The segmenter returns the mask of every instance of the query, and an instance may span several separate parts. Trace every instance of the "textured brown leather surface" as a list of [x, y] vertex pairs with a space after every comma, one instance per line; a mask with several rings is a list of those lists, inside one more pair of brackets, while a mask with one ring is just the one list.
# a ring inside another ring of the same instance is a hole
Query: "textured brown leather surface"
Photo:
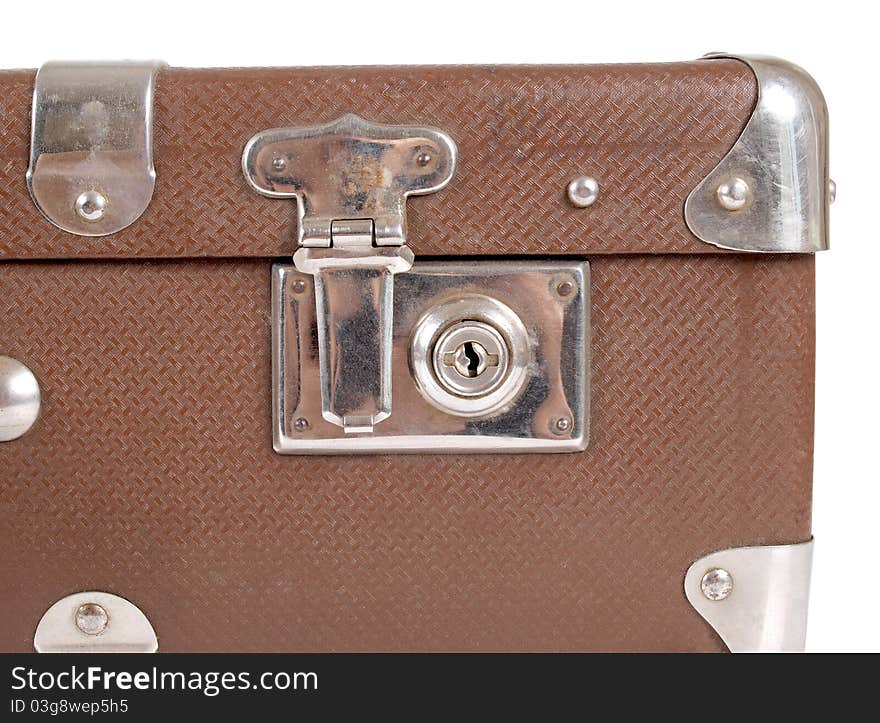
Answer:
[[[272, 257], [293, 255], [296, 223], [294, 202], [262, 198], [246, 187], [239, 164], [243, 146], [253, 133], [275, 126], [320, 124], [352, 111], [378, 123], [436, 125], [450, 134], [459, 146], [460, 163], [451, 184], [440, 193], [409, 199], [409, 240], [417, 255], [511, 254], [721, 253], [690, 234], [683, 219], [684, 198], [733, 145], [755, 104], [756, 84], [748, 66], [732, 59], [680, 63], [612, 66], [340, 68], [201, 70], [169, 69], [159, 75], [155, 108], [155, 152], [158, 180], [152, 204], [136, 224], [108, 238], [83, 238], [59, 231], [39, 214], [25, 186], [33, 71], [0, 71], [0, 258], [129, 257]], [[564, 189], [571, 178], [586, 173], [600, 180], [600, 199], [589, 209], [576, 209], [567, 202]]]
[[[43, 415], [29, 435], [0, 447], [0, 650], [30, 650], [36, 623], [51, 603], [72, 592], [96, 588], [124, 595], [143, 609], [157, 630], [161, 650], [718, 650], [724, 646], [686, 601], [681, 584], [691, 560], [722, 547], [800, 542], [810, 537], [813, 376], [813, 258], [724, 255], [594, 257], [592, 261], [592, 438], [587, 452], [572, 455], [482, 456], [280, 457], [271, 450], [268, 261], [16, 262], [0, 266], [0, 351], [26, 362], [41, 380]], [[169, 253], [280, 251], [281, 209], [255, 199], [235, 228], [252, 228], [246, 239], [215, 231], [232, 218], [221, 200], [199, 193], [176, 209], [186, 238], [155, 232], [158, 216], [109, 247], [137, 254], [137, 238]], [[680, 249], [690, 243], [633, 197], [632, 216], [597, 213], [583, 239], [590, 249], [603, 242], [596, 229], [614, 229], [613, 242]], [[464, 253], [477, 216], [514, 227], [523, 221], [515, 203], [478, 212], [476, 195], [461, 218], [445, 209], [444, 224], [418, 210], [420, 241], [439, 252], [441, 239]], [[64, 237], [41, 230], [25, 242], [24, 221], [8, 211], [16, 195], [4, 182], [3, 243], [50, 254]], [[262, 126], [268, 113], [233, 90], [235, 114], [223, 127]], [[219, 79], [212, 94], [200, 93], [181, 114], [203, 119], [218, 117], [207, 99], [223, 93]], [[545, 131], [565, 152], [574, 150], [552, 121], [561, 99], [547, 96]], [[644, 161], [645, 198], [657, 200], [656, 178], [682, 170], [660, 166]], [[508, 251], [547, 241], [524, 233], [494, 238]], [[193, 194], [207, 174], [195, 156], [186, 156]], [[710, 129], [708, 101], [682, 124]], [[325, 92], [329, 107], [308, 112], [329, 118], [346, 103]], [[226, 134], [207, 134], [204, 143], [225, 154]], [[628, 136], [605, 107], [603, 122], [609, 133]], [[524, 118], [514, 109], [503, 128], [518, 135]], [[627, 70], [633, 97], [648, 70]], [[373, 115], [389, 121], [398, 111], [376, 102]], [[465, 186], [445, 198], [460, 205], [474, 188]], [[521, 85], [531, 109], [543, 90]], [[178, 102], [198, 75], [182, 74]], [[658, 79], [644, 98], [660, 99], [664, 81]], [[556, 184], [570, 171], [567, 161], [554, 170]], [[426, 87], [421, 103], [443, 105]], [[474, 133], [487, 120], [475, 105]], [[282, 121], [292, 121], [302, 109], [289, 106]], [[487, 145], [479, 163], [491, 163], [493, 149]], [[265, 76], [257, 73], [254, 88], [265, 88]], [[585, 101], [597, 91], [581, 83]], [[559, 249], [572, 248], [573, 230]], [[701, 146], [685, 165], [707, 152]], [[631, 104], [626, 112], [649, 113]]]

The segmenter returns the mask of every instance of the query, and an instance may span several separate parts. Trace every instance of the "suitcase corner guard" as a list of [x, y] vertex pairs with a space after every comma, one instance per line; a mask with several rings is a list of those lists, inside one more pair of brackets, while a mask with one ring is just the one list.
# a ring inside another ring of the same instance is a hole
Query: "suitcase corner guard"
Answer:
[[828, 111], [822, 92], [811, 76], [795, 64], [773, 57], [744, 57], [718, 53], [705, 57], [734, 59], [746, 63], [755, 76], [758, 89], [757, 104], [736, 143], [712, 171], [694, 188], [685, 201], [684, 214], [687, 225], [697, 238], [724, 249], [764, 253], [814, 253], [828, 248], [828, 219], [835, 188], [829, 177], [828, 142]]
[[690, 566], [685, 576], [684, 589], [688, 601], [715, 631], [732, 652], [803, 652], [805, 644], [813, 543], [811, 539], [799, 544], [734, 548], [714, 552], [699, 559]]

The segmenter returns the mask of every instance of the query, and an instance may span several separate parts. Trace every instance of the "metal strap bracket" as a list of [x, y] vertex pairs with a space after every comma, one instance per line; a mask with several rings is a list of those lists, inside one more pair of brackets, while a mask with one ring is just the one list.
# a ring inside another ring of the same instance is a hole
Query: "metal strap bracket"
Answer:
[[30, 162], [27, 174], [28, 188], [37, 207], [49, 221], [67, 232], [84, 236], [103, 236], [122, 230], [141, 216], [151, 202], [156, 180], [152, 154], [153, 99], [156, 73], [164, 65], [159, 62], [96, 63], [92, 62], [50, 62], [43, 65], [36, 75], [33, 99]]

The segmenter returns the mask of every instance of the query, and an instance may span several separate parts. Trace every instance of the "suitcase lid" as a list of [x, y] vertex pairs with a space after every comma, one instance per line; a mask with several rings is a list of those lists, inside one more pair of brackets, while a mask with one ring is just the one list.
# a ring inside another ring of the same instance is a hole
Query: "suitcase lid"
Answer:
[[[790, 88], [801, 89], [803, 111], [795, 119], [810, 148], [790, 147], [787, 158], [809, 157], [808, 171], [793, 184], [800, 195], [814, 200], [820, 216], [763, 237], [761, 225], [751, 229], [752, 238], [772, 237], [766, 249], [711, 238], [715, 228], [749, 228], [742, 198], [785, 220], [785, 213], [752, 189], [736, 186], [740, 178], [724, 169], [757, 118], [767, 127], [758, 90], [763, 84], [760, 64], [721, 58], [680, 63], [589, 66], [502, 66], [216, 69], [163, 68], [153, 75], [151, 147], [156, 189], [140, 217], [109, 235], [92, 236], [61, 229], [39, 211], [25, 183], [31, 134], [34, 71], [0, 71], [0, 259], [248, 257], [267, 258], [292, 257], [300, 231], [296, 205], [255, 193], [242, 170], [242, 152], [250, 137], [269, 128], [319, 126], [353, 113], [375, 124], [436, 127], [453, 140], [458, 149], [455, 173], [441, 191], [408, 198], [406, 242], [417, 256], [655, 254], [725, 253], [719, 246], [766, 251], [814, 251], [827, 245], [827, 120], [821, 95], [787, 65]], [[759, 175], [777, 166], [783, 148], [765, 134], [750, 148], [743, 174]], [[686, 217], [686, 201], [699, 191], [702, 206]]]

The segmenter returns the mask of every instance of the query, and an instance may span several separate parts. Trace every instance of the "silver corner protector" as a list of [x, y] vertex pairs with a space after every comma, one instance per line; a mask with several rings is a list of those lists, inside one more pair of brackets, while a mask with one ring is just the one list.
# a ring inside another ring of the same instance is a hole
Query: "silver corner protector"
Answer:
[[131, 602], [119, 596], [105, 592], [89, 591], [69, 595], [56, 602], [47, 610], [38, 623], [34, 637], [34, 649], [39, 653], [155, 653], [158, 648], [158, 641], [152, 625], [142, 611]]
[[105, 236], [126, 228], [141, 216], [151, 202], [156, 178], [152, 155], [153, 101], [157, 73], [166, 64], [156, 61], [140, 62], [48, 62], [36, 73], [31, 118], [31, 149], [26, 181], [35, 205], [50, 222], [67, 232], [83, 236]]
[[767, 57], [743, 57], [713, 53], [706, 58], [731, 58], [745, 62], [756, 76], [758, 91], [757, 104], [738, 140], [717, 166], [691, 192], [685, 201], [684, 214], [688, 227], [700, 240], [724, 249], [764, 253], [814, 253], [828, 248], [829, 207], [832, 193], [829, 175], [828, 142], [828, 112], [824, 98], [816, 82], [801, 68], [784, 60]]
[[812, 540], [799, 544], [734, 548], [718, 551], [699, 559], [690, 566], [685, 576], [684, 588], [687, 599], [694, 608], [718, 634], [731, 652], [803, 652], [805, 644], [813, 544]]

